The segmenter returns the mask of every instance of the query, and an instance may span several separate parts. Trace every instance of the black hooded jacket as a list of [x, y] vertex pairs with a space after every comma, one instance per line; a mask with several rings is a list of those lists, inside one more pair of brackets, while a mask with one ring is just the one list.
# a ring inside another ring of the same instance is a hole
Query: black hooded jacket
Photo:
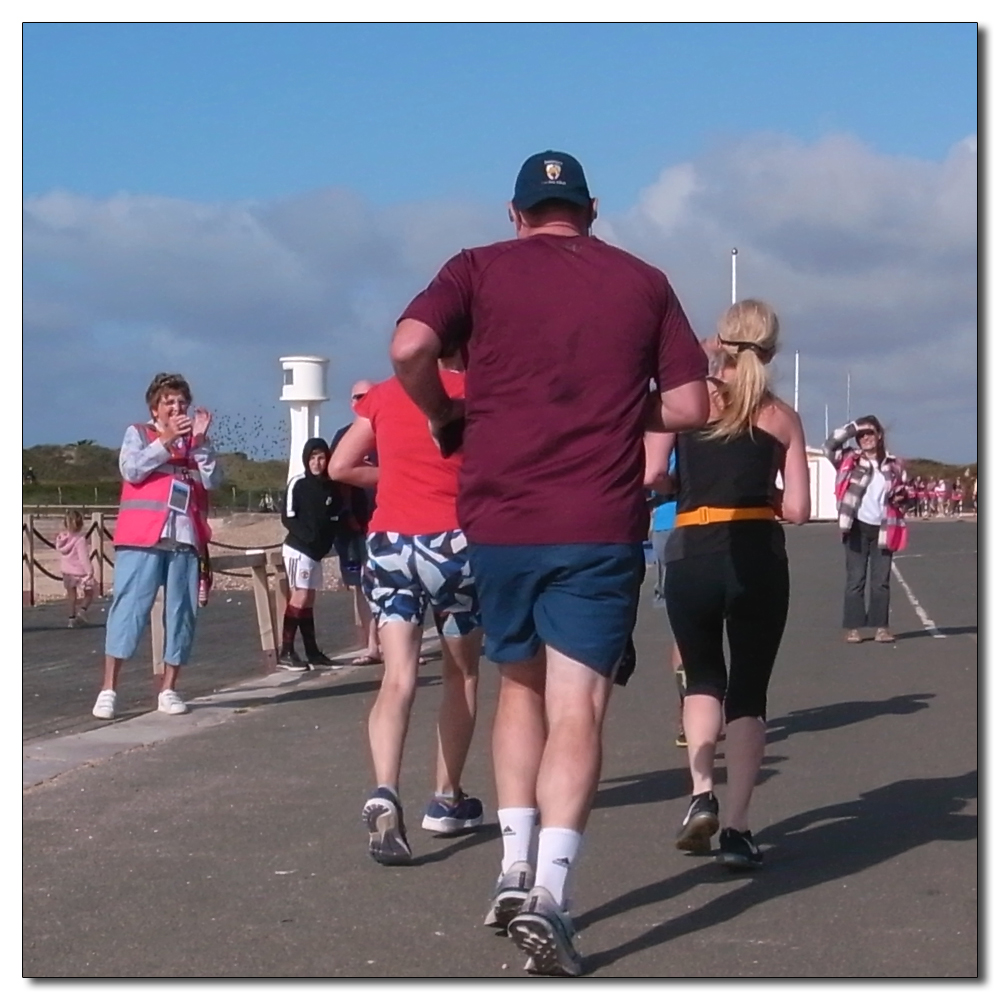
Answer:
[[293, 478], [288, 486], [281, 520], [288, 532], [284, 544], [318, 561], [331, 552], [341, 517], [345, 514], [338, 485], [329, 479], [325, 470], [321, 476], [314, 476], [308, 469], [309, 455], [315, 451], [323, 451], [329, 459], [330, 450], [323, 438], [312, 438], [307, 441], [303, 450], [303, 473]]

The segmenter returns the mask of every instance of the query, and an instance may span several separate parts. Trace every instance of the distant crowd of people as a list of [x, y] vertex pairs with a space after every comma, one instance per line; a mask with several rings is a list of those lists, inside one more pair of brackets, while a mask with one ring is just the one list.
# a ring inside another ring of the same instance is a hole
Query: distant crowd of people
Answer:
[[[791, 586], [784, 528], [810, 519], [810, 484], [801, 418], [771, 387], [768, 373], [779, 348], [779, 319], [770, 304], [747, 298], [725, 310], [712, 337], [698, 340], [665, 273], [589, 234], [598, 211], [580, 163], [551, 149], [528, 158], [517, 175], [508, 211], [515, 238], [457, 253], [402, 312], [389, 348], [394, 377], [352, 387], [353, 421], [332, 440], [310, 439], [281, 506], [291, 595], [284, 618], [279, 665], [289, 671], [337, 668], [318, 644], [314, 610], [325, 558], [334, 552], [354, 602], [361, 664], [382, 664], [379, 690], [367, 720], [373, 784], [360, 810], [369, 853], [382, 866], [413, 862], [400, 774], [421, 659], [422, 626], [428, 614], [440, 635], [442, 658], [436, 752], [421, 827], [450, 836], [479, 828], [487, 813], [482, 795], [468, 794], [462, 780], [478, 716], [480, 658], [484, 653], [499, 669], [499, 692], [491, 726], [496, 815], [501, 835], [484, 924], [507, 933], [535, 974], [577, 976], [584, 970], [568, 900], [602, 768], [602, 731], [612, 691], [636, 669], [633, 633], [651, 530], [657, 561], [656, 599], [665, 609], [673, 639], [668, 661], [678, 680], [677, 744], [686, 749], [691, 795], [672, 841], [677, 849], [742, 872], [763, 867], [749, 813], [764, 754], [769, 689], [788, 614]], [[113, 718], [119, 669], [134, 651], [159, 585], [166, 587], [166, 665], [158, 709], [171, 715], [187, 709], [174, 687], [193, 643], [201, 561], [208, 543], [207, 494], [220, 478], [206, 410], [191, 407], [191, 389], [180, 375], [157, 375], [145, 395], [150, 421], [129, 426], [121, 449], [122, 497], [115, 535], [116, 569], [102, 685], [93, 714]], [[835, 431], [824, 447], [836, 470], [837, 515], [847, 561], [843, 622], [850, 643], [872, 627], [877, 641], [889, 642], [889, 578], [892, 556], [906, 544], [905, 516], [926, 492], [887, 450], [882, 423], [869, 414]], [[716, 796], [716, 754], [722, 740], [727, 774], [724, 802]], [[72, 613], [79, 619], [89, 598], [80, 565], [66, 566], [84, 598]]]
[[971, 513], [978, 513], [978, 476], [970, 478], [936, 479], [929, 477], [916, 477], [906, 484], [906, 504], [907, 512], [910, 516], [925, 519], [936, 517], [955, 517]]

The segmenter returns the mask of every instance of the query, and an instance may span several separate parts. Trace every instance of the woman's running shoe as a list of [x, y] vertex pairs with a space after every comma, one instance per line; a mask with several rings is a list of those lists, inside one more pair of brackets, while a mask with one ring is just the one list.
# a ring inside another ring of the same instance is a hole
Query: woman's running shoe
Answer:
[[731, 828], [725, 828], [720, 835], [720, 845], [717, 857], [721, 864], [735, 870], [761, 869], [763, 862], [763, 857], [749, 830], [741, 832]]
[[719, 803], [713, 792], [703, 792], [692, 797], [688, 810], [677, 833], [676, 844], [678, 850], [700, 853], [708, 852], [711, 847], [711, 838], [719, 828]]
[[406, 837], [402, 806], [395, 794], [389, 788], [379, 787], [367, 801], [363, 809], [362, 816], [369, 833], [369, 852], [375, 861], [386, 866], [409, 864], [412, 859], [412, 852]]

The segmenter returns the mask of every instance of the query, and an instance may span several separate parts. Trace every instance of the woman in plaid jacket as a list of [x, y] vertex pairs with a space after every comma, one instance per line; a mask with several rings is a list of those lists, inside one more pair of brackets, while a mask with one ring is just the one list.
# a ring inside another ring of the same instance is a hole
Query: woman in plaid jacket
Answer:
[[[888, 628], [889, 608], [889, 582], [893, 553], [905, 548], [907, 532], [903, 512], [906, 501], [906, 473], [902, 461], [886, 453], [884, 429], [876, 417], [869, 415], [836, 429], [824, 444], [824, 451], [837, 470], [835, 491], [838, 502], [838, 520], [843, 536], [846, 560], [846, 578], [843, 619], [846, 642], [862, 642], [859, 628], [875, 627], [874, 641], [892, 643], [895, 638]], [[868, 582], [868, 607], [865, 600], [866, 578]], [[848, 444], [853, 438], [857, 447]]]

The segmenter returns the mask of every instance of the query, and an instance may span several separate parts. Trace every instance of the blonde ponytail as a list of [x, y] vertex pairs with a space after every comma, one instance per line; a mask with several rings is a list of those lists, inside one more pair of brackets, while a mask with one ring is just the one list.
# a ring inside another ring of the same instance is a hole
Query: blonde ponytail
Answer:
[[770, 306], [760, 300], [746, 299], [732, 305], [719, 322], [718, 343], [728, 366], [734, 368], [734, 374], [718, 386], [723, 405], [721, 416], [704, 432], [707, 438], [728, 440], [750, 430], [761, 407], [770, 397], [769, 377], [766, 368], [776, 351], [779, 328], [778, 318]]

